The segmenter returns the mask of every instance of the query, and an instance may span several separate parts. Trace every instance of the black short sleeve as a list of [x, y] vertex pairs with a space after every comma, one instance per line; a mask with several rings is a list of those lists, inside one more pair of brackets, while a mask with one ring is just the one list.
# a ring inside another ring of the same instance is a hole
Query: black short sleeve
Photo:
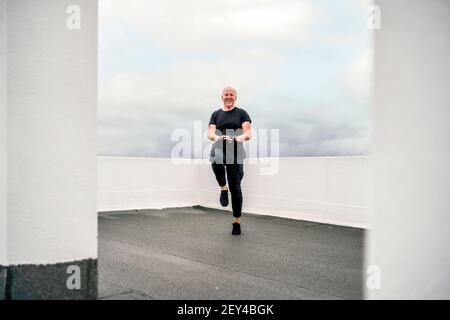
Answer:
[[241, 123], [247, 122], [247, 121], [251, 123], [252, 122], [250, 117], [246, 110], [241, 109]]
[[210, 126], [212, 124], [217, 126], [217, 113], [216, 111], [212, 113], [211, 116], [209, 123]]

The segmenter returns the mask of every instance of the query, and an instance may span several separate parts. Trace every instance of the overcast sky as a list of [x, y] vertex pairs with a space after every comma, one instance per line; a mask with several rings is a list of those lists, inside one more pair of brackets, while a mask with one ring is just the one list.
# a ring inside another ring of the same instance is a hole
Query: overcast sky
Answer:
[[280, 156], [319, 156], [368, 154], [370, 126], [369, 101], [371, 78], [371, 35], [366, 26], [366, 9], [370, 2], [363, 0], [247, 0], [243, 1], [183, 0], [162, 1], [136, 0], [101, 0], [100, 4], [99, 63], [99, 155], [147, 157], [169, 157], [175, 142], [171, 141], [171, 133], [178, 128], [193, 130], [195, 121], [202, 121], [205, 130], [212, 112], [221, 106], [220, 94], [223, 87], [232, 86], [239, 92], [236, 105], [247, 110], [251, 117], [255, 129], [280, 129]]

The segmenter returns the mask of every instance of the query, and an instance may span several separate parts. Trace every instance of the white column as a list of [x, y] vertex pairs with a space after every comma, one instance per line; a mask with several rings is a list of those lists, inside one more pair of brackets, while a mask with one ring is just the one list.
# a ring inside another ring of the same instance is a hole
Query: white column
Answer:
[[[6, 104], [7, 99], [6, 94], [7, 90], [6, 85], [6, 8], [6, 0], [0, 0], [0, 268], [7, 265], [6, 243], [7, 237], [7, 229], [6, 194], [6, 179], [7, 175], [6, 158], [6, 151], [7, 147], [6, 142], [6, 117], [7, 113]], [[0, 292], [0, 298], [2, 295]]]
[[[5, 16], [5, 1], [2, 0], [2, 24], [6, 20], [7, 26], [6, 46], [7, 70], [7, 120], [6, 159], [7, 173], [6, 196], [7, 260], [12, 279], [7, 298], [33, 298], [92, 297], [92, 292], [84, 296], [77, 293], [66, 291], [64, 277], [70, 276], [59, 266], [52, 269], [56, 264], [67, 263], [79, 264], [84, 268], [83, 261], [93, 261], [86, 270], [94, 269], [97, 256], [96, 170], [97, 62], [97, 0], [6, 0], [7, 20]], [[29, 278], [38, 279], [37, 273], [46, 280], [45, 290], [39, 291], [39, 283], [34, 283]], [[1, 156], [4, 160], [4, 139], [0, 140]], [[49, 266], [46, 270], [32, 267], [37, 265]], [[90, 273], [86, 281], [96, 281]], [[0, 139], [4, 134], [4, 128], [2, 124]], [[0, 220], [5, 215], [0, 210]], [[4, 114], [4, 103], [0, 111]]]
[[379, 266], [381, 289], [366, 289], [367, 299], [391, 299], [450, 298], [450, 208], [449, 201], [450, 179], [450, 58], [450, 2], [446, 0], [425, 1], [419, 0], [379, 0], [375, 2], [381, 8], [381, 30], [375, 31], [375, 65], [373, 159], [373, 188], [371, 212], [371, 228], [368, 238], [367, 266]]
[[[10, 264], [41, 263], [53, 263], [97, 257], [96, 176], [96, 152], [97, 42], [97, 2], [90, 0], [14, 0], [8, 2], [8, 154], [8, 259]], [[80, 29], [69, 29], [66, 22], [70, 16], [66, 11], [70, 5], [77, 5], [80, 10]]]

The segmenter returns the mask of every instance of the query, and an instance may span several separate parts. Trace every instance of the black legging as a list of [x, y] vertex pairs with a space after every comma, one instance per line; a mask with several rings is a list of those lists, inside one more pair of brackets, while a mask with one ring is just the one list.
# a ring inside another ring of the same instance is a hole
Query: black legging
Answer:
[[[243, 168], [243, 164], [218, 164], [214, 162], [212, 164], [212, 168], [218, 183], [221, 187], [226, 185], [228, 179], [228, 184], [231, 195], [232, 208], [233, 212], [233, 216], [237, 218], [241, 217], [242, 205], [243, 200], [241, 186], [241, 181], [244, 175]], [[224, 175], [226, 170], [226, 176]]]

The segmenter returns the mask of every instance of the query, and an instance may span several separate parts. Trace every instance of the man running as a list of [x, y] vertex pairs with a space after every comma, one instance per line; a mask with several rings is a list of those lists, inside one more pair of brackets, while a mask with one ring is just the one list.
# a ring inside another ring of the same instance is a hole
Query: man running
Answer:
[[251, 136], [251, 120], [249, 114], [242, 108], [235, 107], [235, 103], [237, 99], [237, 94], [235, 89], [231, 87], [226, 87], [222, 92], [223, 107], [213, 112], [211, 116], [208, 128], [208, 139], [214, 142], [212, 146], [210, 157], [212, 164], [212, 169], [220, 188], [220, 202], [223, 207], [227, 206], [229, 202], [228, 197], [228, 189], [230, 190], [233, 215], [233, 224], [232, 235], [241, 235], [241, 218], [242, 204], [243, 200], [241, 186], [241, 181], [244, 175], [243, 167], [244, 159], [246, 155], [243, 145], [244, 141], [250, 140]]

